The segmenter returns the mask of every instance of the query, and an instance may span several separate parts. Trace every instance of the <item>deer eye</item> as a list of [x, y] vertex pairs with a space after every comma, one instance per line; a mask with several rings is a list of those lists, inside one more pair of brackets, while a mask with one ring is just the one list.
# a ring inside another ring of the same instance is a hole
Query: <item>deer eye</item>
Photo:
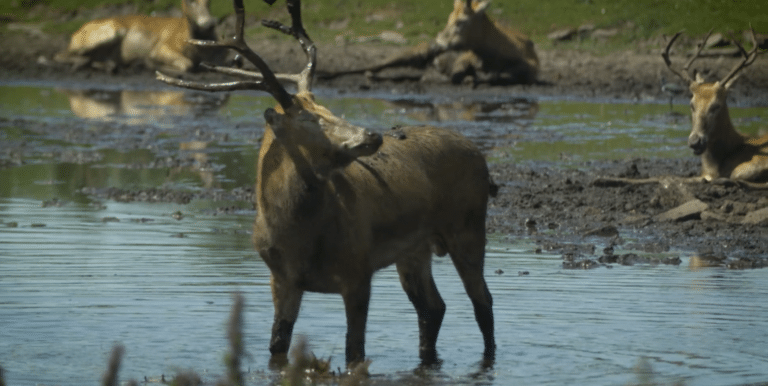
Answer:
[[695, 106], [692, 102], [690, 105], [690, 108], [693, 113], [695, 110]]
[[721, 104], [717, 103], [711, 105], [708, 111], [709, 114], [713, 114], [717, 112], [721, 107]]

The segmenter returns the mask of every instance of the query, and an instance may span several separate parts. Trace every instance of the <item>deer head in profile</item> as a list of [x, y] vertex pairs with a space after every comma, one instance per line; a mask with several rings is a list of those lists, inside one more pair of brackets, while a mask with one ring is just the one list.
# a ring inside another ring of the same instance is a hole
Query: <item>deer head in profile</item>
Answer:
[[[246, 79], [224, 83], [201, 83], [176, 79], [158, 73], [158, 79], [177, 86], [209, 91], [258, 90], [270, 93], [279, 105], [264, 112], [266, 126], [257, 164], [256, 201], [257, 210], [253, 239], [256, 248], [271, 272], [271, 284], [275, 309], [270, 350], [274, 357], [284, 357], [288, 350], [304, 292], [339, 293], [344, 301], [347, 321], [346, 362], [352, 364], [365, 359], [365, 333], [372, 278], [375, 271], [396, 264], [403, 288], [417, 311], [419, 324], [419, 355], [425, 363], [437, 362], [436, 341], [445, 311], [445, 305], [435, 285], [431, 270], [431, 254], [450, 255], [474, 307], [475, 316], [483, 337], [485, 359], [493, 361], [495, 350], [492, 299], [484, 278], [485, 217], [488, 198], [496, 193], [484, 157], [472, 142], [452, 130], [430, 127], [400, 127], [385, 136], [347, 122], [316, 102], [311, 92], [316, 60], [316, 47], [303, 28], [299, 0], [286, 0], [292, 26], [266, 20], [262, 24], [292, 36], [299, 42], [307, 58], [307, 64], [300, 74], [275, 74], [258, 54], [246, 45], [243, 34], [245, 17], [242, 0], [234, 0], [236, 19], [236, 35], [218, 42], [192, 41], [196, 45], [232, 48], [257, 67], [258, 72], [226, 67], [206, 66], [210, 70]], [[288, 93], [279, 80], [297, 83], [296, 94]]]
[[689, 68], [700, 55], [709, 34], [704, 39], [695, 53], [679, 71], [673, 67], [669, 55], [670, 49], [682, 32], [677, 33], [670, 41], [662, 54], [665, 63], [672, 72], [687, 83], [692, 94], [690, 105], [692, 128], [687, 142], [695, 155], [701, 156], [702, 164], [702, 177], [708, 180], [719, 178], [729, 178], [747, 180], [761, 180], [768, 177], [768, 136], [761, 138], [751, 138], [737, 131], [734, 127], [729, 114], [727, 103], [728, 92], [743, 70], [754, 62], [758, 54], [758, 46], [753, 29], [751, 30], [752, 48], [748, 53], [736, 39], [733, 40], [741, 54], [741, 59], [722, 80], [707, 83], [700, 74], [689, 72]]

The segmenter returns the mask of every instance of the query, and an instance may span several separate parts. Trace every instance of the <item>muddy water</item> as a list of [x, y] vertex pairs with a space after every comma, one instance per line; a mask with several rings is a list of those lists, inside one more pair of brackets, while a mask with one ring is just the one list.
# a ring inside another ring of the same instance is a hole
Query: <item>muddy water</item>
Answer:
[[[176, 92], [87, 90], [18, 86], [0, 90], [0, 138], [4, 163], [0, 175], [0, 362], [10, 385], [53, 384], [78, 385], [97, 384], [111, 346], [120, 341], [126, 348], [121, 378], [156, 379], [191, 367], [211, 383], [220, 376], [226, 344], [224, 324], [234, 291], [243, 291], [247, 300], [245, 340], [250, 354], [244, 365], [252, 384], [275, 382], [276, 374], [268, 370], [267, 345], [272, 309], [267, 270], [250, 247], [251, 205], [246, 202], [229, 202], [236, 210], [223, 214], [214, 210], [223, 203], [201, 199], [185, 204], [101, 201], [76, 192], [83, 187], [229, 189], [254, 180], [253, 164], [262, 122], [260, 112], [272, 103], [268, 98], [243, 93], [223, 98]], [[738, 271], [699, 267], [685, 252], [680, 266], [637, 266], [584, 271], [562, 270], [560, 257], [534, 252], [534, 246], [523, 238], [515, 244], [490, 243], [485, 274], [495, 301], [498, 359], [492, 370], [480, 371], [481, 338], [462, 287], [449, 260], [437, 258], [433, 271], [448, 308], [438, 347], [443, 363], [442, 368], [417, 373], [417, 319], [391, 268], [375, 277], [367, 338], [373, 380], [430, 384], [625, 384], [646, 379], [642, 369], [651, 368], [656, 382], [669, 384], [681, 380], [689, 384], [743, 384], [766, 381], [768, 308], [763, 300], [768, 292], [762, 270]], [[493, 163], [532, 160], [562, 161], [565, 168], [569, 159], [621, 159], [633, 156], [679, 157], [689, 125], [682, 105], [674, 115], [666, 105], [609, 104], [520, 99], [450, 102], [435, 98], [369, 97], [363, 100], [320, 92], [321, 102], [354, 122], [384, 129], [395, 123], [428, 123], [459, 128], [486, 149]], [[307, 336], [314, 353], [341, 367], [344, 350], [343, 304], [338, 296], [308, 294], [294, 332]], [[732, 114], [748, 132], [766, 117], [764, 110], [733, 109]]]

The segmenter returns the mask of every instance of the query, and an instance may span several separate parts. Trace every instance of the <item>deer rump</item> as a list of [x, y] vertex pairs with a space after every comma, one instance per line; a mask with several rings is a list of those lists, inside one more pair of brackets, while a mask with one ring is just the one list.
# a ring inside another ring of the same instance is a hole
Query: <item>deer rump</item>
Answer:
[[[413, 258], [429, 261], [432, 252], [440, 256], [463, 252], [458, 244], [467, 242], [468, 237], [482, 253], [485, 242], [485, 221], [487, 201], [492, 187], [484, 157], [469, 140], [449, 130], [425, 126], [400, 128], [385, 136], [379, 151], [371, 156], [358, 158], [345, 167], [331, 172], [320, 187], [309, 186], [296, 174], [288, 181], [284, 175], [274, 176], [262, 168], [265, 185], [283, 190], [270, 192], [270, 197], [281, 197], [283, 202], [268, 201], [262, 213], [263, 222], [254, 233], [255, 246], [271, 270], [306, 291], [336, 293], [343, 292], [343, 284], [336, 279], [342, 276], [362, 276], [402, 260]], [[303, 256], [300, 261], [286, 261], [283, 256]], [[270, 177], [281, 178], [283, 184], [269, 184]], [[263, 165], [269, 164], [269, 153], [280, 150], [269, 148]], [[284, 221], [284, 216], [296, 219], [289, 222]], [[281, 145], [272, 141], [272, 147]], [[286, 267], [296, 264], [300, 267]]]

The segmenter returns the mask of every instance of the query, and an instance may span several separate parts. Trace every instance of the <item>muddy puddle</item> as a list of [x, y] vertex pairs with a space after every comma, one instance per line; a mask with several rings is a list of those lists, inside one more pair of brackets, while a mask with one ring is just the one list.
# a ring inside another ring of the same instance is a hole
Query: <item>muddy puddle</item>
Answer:
[[[243, 366], [250, 384], [280, 383], [279, 375], [268, 369], [268, 343], [272, 314], [268, 271], [249, 245], [253, 212], [249, 197], [265, 108], [273, 104], [270, 98], [244, 92], [227, 96], [160, 90], [69, 89], [42, 85], [0, 86], [0, 362], [9, 385], [97, 385], [113, 343], [120, 342], [127, 347], [120, 378], [152, 381], [191, 368], [212, 384], [223, 374], [222, 358], [226, 350], [225, 324], [234, 292], [242, 291], [247, 301], [245, 339], [249, 354]], [[487, 249], [486, 276], [495, 301], [498, 358], [492, 370], [480, 371], [481, 337], [462, 286], [449, 260], [435, 258], [434, 275], [448, 308], [438, 344], [442, 367], [417, 372], [417, 319], [391, 267], [376, 274], [366, 337], [372, 381], [417, 384], [631, 384], [650, 378], [661, 384], [746, 384], [766, 381], [768, 308], [763, 300], [768, 292], [763, 270], [727, 270], [722, 267], [704, 267], [692, 252], [672, 249], [651, 254], [629, 249], [630, 242], [616, 247], [616, 253], [637, 253], [659, 259], [679, 257], [679, 264], [614, 265], [591, 270], [565, 270], [561, 256], [540, 251], [530, 238], [494, 235]], [[631, 157], [683, 158], [689, 122], [685, 106], [660, 104], [614, 104], [545, 99], [383, 95], [354, 96], [321, 89], [318, 101], [357, 124], [384, 130], [396, 124], [429, 124], [456, 128], [478, 142], [492, 163], [543, 162], [567, 169], [574, 160], [619, 160]], [[332, 367], [343, 366], [345, 324], [340, 296], [307, 294], [294, 333], [305, 336], [317, 357], [333, 357]], [[741, 131], [756, 132], [768, 118], [764, 109], [730, 109]]]

